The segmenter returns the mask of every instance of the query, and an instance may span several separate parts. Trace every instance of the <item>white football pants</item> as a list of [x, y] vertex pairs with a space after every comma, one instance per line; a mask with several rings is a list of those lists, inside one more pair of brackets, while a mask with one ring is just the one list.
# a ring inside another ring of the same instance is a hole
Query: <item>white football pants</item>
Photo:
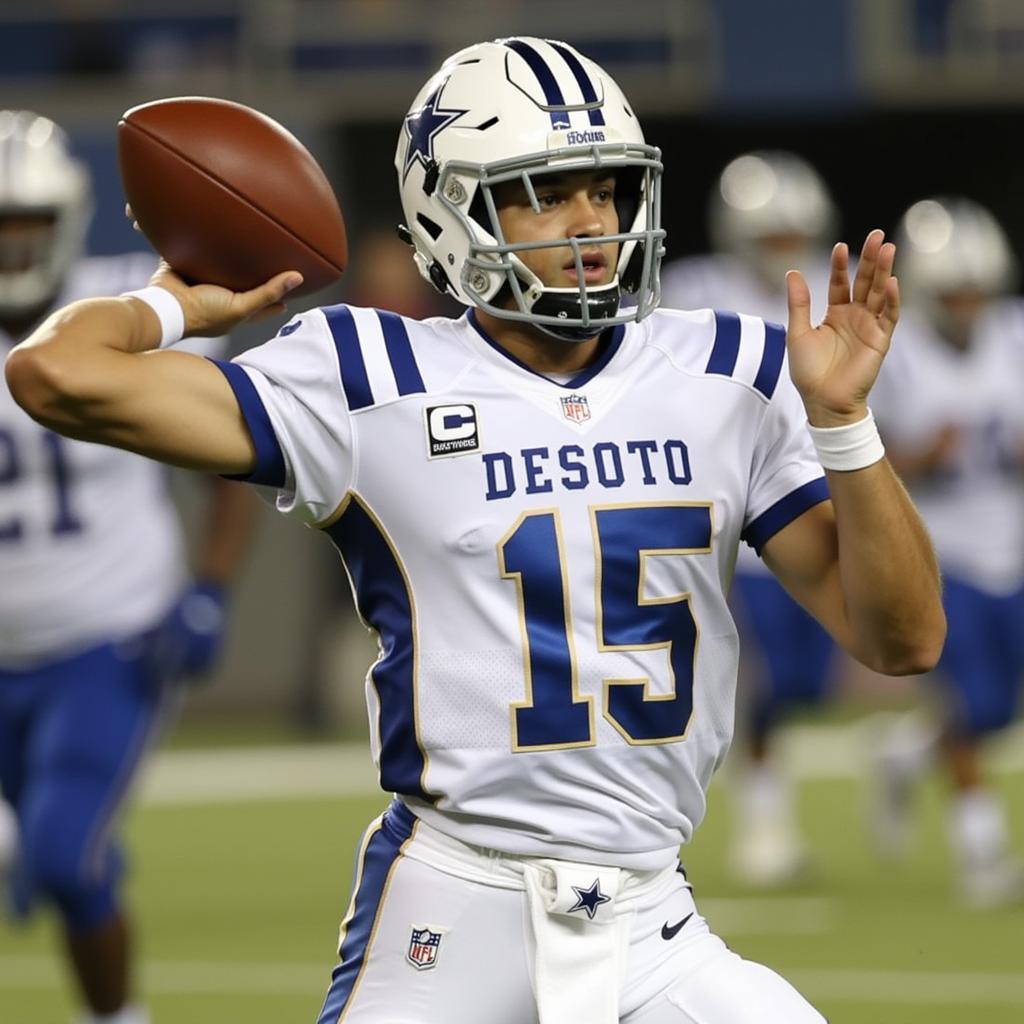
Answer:
[[730, 951], [701, 918], [681, 868], [644, 872], [559, 861], [509, 856], [463, 844], [424, 824], [397, 801], [364, 835], [356, 867], [352, 902], [340, 929], [340, 958], [318, 1024], [825, 1024], [823, 1017], [779, 975]]

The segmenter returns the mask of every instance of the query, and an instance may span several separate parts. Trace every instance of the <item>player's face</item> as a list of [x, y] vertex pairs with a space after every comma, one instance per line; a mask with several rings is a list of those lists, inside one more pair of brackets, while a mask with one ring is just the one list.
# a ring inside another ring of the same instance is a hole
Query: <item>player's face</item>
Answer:
[[942, 317], [946, 335], [952, 341], [961, 347], [967, 347], [970, 342], [974, 325], [991, 300], [991, 296], [984, 291], [972, 288], [965, 288], [941, 294], [939, 298], [942, 308]]
[[[615, 234], [619, 231], [618, 216], [614, 202], [616, 178], [603, 170], [540, 175], [531, 179], [539, 210], [534, 209], [526, 188], [518, 181], [505, 183], [497, 187], [495, 195], [501, 229], [507, 243], [555, 241], [572, 237], [582, 240], [603, 235]], [[525, 265], [536, 274], [545, 287], [557, 288], [578, 287], [579, 281], [572, 248], [553, 247], [520, 251], [518, 255]], [[609, 284], [614, 279], [619, 247], [617, 243], [589, 244], [581, 245], [584, 281], [588, 287]]]
[[45, 260], [53, 236], [54, 216], [48, 213], [0, 214], [0, 273], [9, 274], [25, 272]]

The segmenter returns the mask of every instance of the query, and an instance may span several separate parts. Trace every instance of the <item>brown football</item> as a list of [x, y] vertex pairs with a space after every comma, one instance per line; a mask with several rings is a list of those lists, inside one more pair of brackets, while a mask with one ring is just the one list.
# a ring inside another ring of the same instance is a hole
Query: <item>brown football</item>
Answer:
[[239, 103], [208, 97], [177, 97], [150, 102], [127, 110], [118, 124], [118, 156], [124, 192], [140, 228], [159, 254], [182, 276], [193, 283], [215, 283], [239, 292], [255, 287], [283, 270], [299, 270], [305, 282], [289, 296], [313, 293], [337, 280], [347, 262], [347, 239], [342, 213], [325, 173], [302, 143], [273, 119]]

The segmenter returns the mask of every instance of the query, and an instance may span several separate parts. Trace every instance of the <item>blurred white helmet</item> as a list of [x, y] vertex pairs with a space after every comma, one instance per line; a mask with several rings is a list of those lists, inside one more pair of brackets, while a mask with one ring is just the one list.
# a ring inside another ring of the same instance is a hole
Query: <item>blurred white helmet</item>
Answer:
[[71, 264], [80, 256], [92, 209], [91, 183], [85, 165], [70, 155], [65, 133], [50, 120], [27, 111], [0, 110], [0, 224], [5, 217], [33, 215], [52, 217], [52, 228], [27, 238], [0, 236], [0, 315], [17, 316], [37, 311], [56, 295]]
[[897, 232], [897, 271], [908, 300], [926, 302], [939, 296], [969, 290], [995, 296], [1011, 290], [1016, 284], [1017, 266], [1005, 233], [992, 214], [978, 203], [963, 197], [936, 197], [915, 202], [902, 216]]
[[[756, 151], [736, 157], [725, 167], [716, 183], [709, 205], [709, 224], [712, 243], [716, 249], [737, 255], [763, 280], [782, 288], [785, 271], [799, 265], [832, 236], [836, 228], [836, 210], [823, 179], [811, 165], [795, 154], [779, 151]], [[785, 249], [776, 251], [764, 243], [785, 238], [792, 243]]]
[[[452, 55], [416, 96], [400, 132], [395, 160], [408, 235], [421, 273], [443, 292], [500, 317], [528, 322], [561, 339], [582, 340], [609, 326], [643, 318], [657, 306], [664, 233], [660, 223], [660, 150], [645, 144], [640, 124], [615, 81], [599, 66], [565, 43], [521, 36], [474, 45]], [[600, 167], [615, 172], [620, 234], [586, 238], [586, 244], [619, 243], [615, 280], [603, 286], [586, 287], [577, 240], [508, 244], [498, 221], [493, 187], [508, 181], [521, 181], [537, 210], [532, 179], [546, 172], [586, 171]], [[547, 289], [518, 255], [525, 249], [571, 247], [578, 263], [579, 286]], [[636, 293], [636, 306], [620, 312], [620, 291]], [[501, 304], [509, 297], [514, 301], [511, 310]]]

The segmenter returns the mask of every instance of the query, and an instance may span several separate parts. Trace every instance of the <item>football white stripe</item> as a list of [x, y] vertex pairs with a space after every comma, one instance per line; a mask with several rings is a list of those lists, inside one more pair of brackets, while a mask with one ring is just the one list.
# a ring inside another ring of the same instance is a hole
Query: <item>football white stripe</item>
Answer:
[[393, 401], [399, 397], [397, 385], [389, 357], [385, 345], [383, 332], [380, 321], [375, 310], [369, 308], [349, 307], [358, 332], [360, 346], [375, 406]]

